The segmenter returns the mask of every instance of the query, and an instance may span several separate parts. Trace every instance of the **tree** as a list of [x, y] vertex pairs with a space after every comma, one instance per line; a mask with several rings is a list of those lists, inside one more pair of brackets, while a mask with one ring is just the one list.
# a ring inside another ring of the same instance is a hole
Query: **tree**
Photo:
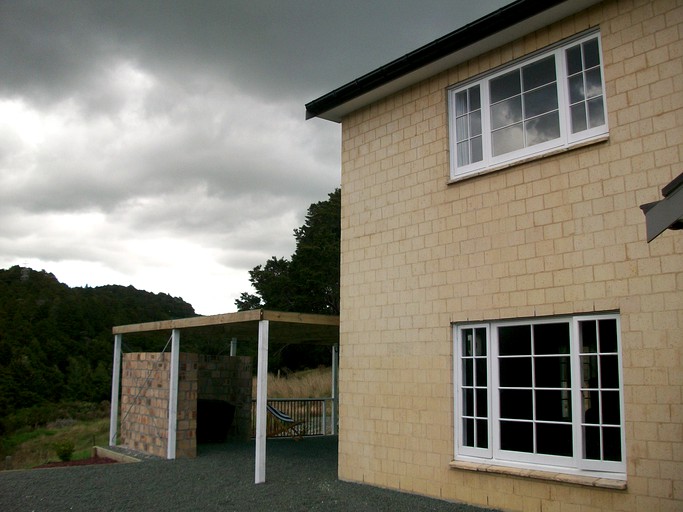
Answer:
[[[272, 257], [263, 265], [259, 265], [249, 272], [251, 282], [257, 294], [242, 293], [235, 303], [240, 311], [258, 308], [263, 308], [284, 311], [335, 315], [339, 313], [340, 242], [341, 228], [341, 191], [337, 188], [326, 200], [310, 205], [303, 226], [294, 230], [296, 249], [291, 259]], [[285, 367], [295, 370], [329, 363], [330, 352], [327, 347], [301, 345], [289, 345], [273, 351], [270, 363], [271, 369]]]
[[251, 282], [257, 294], [242, 293], [235, 302], [238, 310], [242, 311], [259, 307], [283, 311], [325, 314], [339, 314], [340, 239], [341, 231], [341, 215], [340, 188], [329, 194], [328, 200], [312, 204], [308, 210], [304, 225], [294, 231], [296, 242], [296, 249], [291, 259], [272, 257], [263, 265], [259, 265], [249, 272]]

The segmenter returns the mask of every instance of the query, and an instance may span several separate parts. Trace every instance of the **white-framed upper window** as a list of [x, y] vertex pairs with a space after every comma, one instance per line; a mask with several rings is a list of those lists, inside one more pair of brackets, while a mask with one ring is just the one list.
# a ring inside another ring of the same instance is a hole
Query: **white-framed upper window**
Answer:
[[599, 33], [593, 32], [558, 45], [449, 89], [448, 94], [450, 134], [451, 180], [474, 175], [534, 156], [552, 152], [594, 139], [603, 138], [608, 132], [600, 40]]
[[609, 478], [625, 478], [625, 451], [619, 314], [600, 314], [523, 320], [460, 324], [454, 326], [455, 459], [576, 474], [598, 475]]

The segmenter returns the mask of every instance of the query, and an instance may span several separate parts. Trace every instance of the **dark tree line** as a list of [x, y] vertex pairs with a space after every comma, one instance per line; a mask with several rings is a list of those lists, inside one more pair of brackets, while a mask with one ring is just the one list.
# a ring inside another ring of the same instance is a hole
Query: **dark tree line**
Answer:
[[110, 399], [113, 340], [111, 329], [115, 325], [194, 316], [194, 308], [180, 299], [164, 294], [155, 294], [130, 287], [114, 286], [71, 288], [61, 283], [51, 273], [15, 266], [0, 272], [0, 420], [18, 410], [42, 404], [69, 401], [97, 402]]

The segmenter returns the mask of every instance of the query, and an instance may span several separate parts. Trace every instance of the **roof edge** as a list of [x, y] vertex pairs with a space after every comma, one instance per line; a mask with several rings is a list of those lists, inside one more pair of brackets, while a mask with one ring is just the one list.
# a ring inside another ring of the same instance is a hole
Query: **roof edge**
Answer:
[[[306, 104], [306, 120], [317, 117], [338, 122], [344, 114], [361, 107], [358, 101], [362, 97], [396, 82], [399, 89], [412, 84], [406, 77], [455, 53], [460, 52], [479, 43], [501, 32], [563, 4], [571, 4], [569, 13], [562, 13], [562, 17], [585, 8], [598, 2], [598, 0], [517, 0], [472, 22], [338, 88]], [[342, 107], [345, 105], [352, 105], [347, 112]], [[423, 79], [418, 76], [413, 83]], [[370, 98], [367, 103], [374, 101]]]

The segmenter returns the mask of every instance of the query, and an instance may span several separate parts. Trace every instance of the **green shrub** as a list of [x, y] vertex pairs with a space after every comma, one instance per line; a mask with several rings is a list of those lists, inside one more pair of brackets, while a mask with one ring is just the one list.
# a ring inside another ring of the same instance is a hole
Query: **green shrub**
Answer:
[[75, 447], [74, 443], [71, 441], [64, 441], [54, 444], [54, 449], [56, 453], [60, 460], [65, 462], [71, 460]]

